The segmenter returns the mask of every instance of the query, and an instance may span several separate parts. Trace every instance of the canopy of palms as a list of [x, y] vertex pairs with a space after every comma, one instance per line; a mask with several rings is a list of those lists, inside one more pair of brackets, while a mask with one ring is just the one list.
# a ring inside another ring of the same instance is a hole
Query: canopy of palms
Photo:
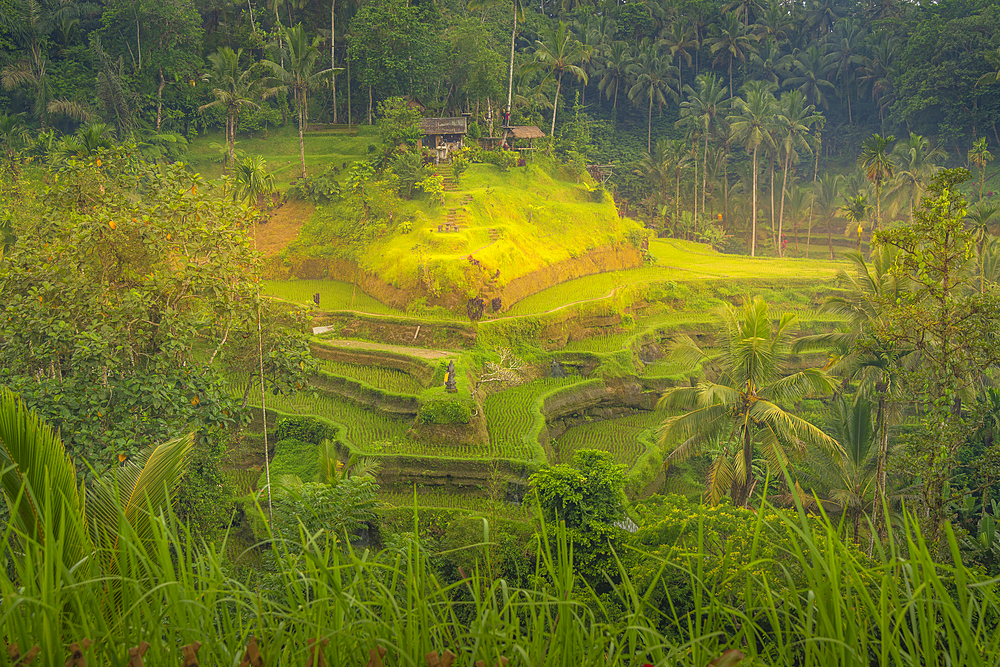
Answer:
[[609, 99], [613, 99], [613, 117], [617, 117], [617, 103], [619, 88], [622, 82], [626, 80], [633, 60], [633, 47], [626, 42], [622, 41], [615, 41], [605, 49], [602, 65], [596, 74], [600, 77], [598, 85], [600, 91]]
[[652, 111], [654, 104], [661, 106], [666, 104], [668, 95], [676, 99], [677, 93], [672, 86], [676, 83], [677, 68], [671, 64], [673, 59], [669, 56], [659, 54], [654, 47], [649, 47], [641, 52], [632, 67], [632, 73], [635, 78], [635, 82], [628, 92], [628, 98], [637, 104], [648, 100], [648, 124], [647, 151], [652, 153], [651, 130]]
[[548, 30], [543, 41], [536, 41], [536, 48], [534, 54], [537, 65], [545, 69], [546, 73], [539, 87], [543, 86], [550, 78], [555, 78], [557, 83], [555, 94], [553, 100], [552, 122], [549, 136], [554, 136], [555, 122], [558, 110], [558, 103], [563, 75], [568, 74], [587, 83], [589, 77], [580, 65], [590, 58], [589, 50], [580, 42], [574, 38], [567, 25], [560, 20], [557, 26]]
[[[803, 95], [798, 91], [790, 91], [783, 94], [778, 105], [779, 111], [774, 117], [778, 152], [784, 161], [777, 236], [779, 242], [783, 233], [784, 209], [790, 167], [799, 161], [799, 151], [809, 152], [812, 150], [809, 140], [809, 131], [816, 126], [822, 126], [825, 117], [817, 113], [812, 105], [805, 105]], [[783, 255], [783, 250], [778, 243], [779, 255]]]
[[308, 92], [316, 88], [323, 80], [340, 72], [342, 70], [330, 68], [314, 71], [316, 62], [320, 54], [318, 46], [322, 38], [318, 37], [311, 41], [307, 37], [304, 29], [301, 24], [291, 28], [282, 28], [283, 57], [280, 64], [270, 60], [263, 60], [261, 64], [271, 69], [274, 76], [266, 93], [268, 95], [293, 93], [298, 113], [298, 121], [300, 149], [300, 157], [302, 178], [306, 178], [306, 170], [304, 154], [304, 132], [307, 119], [307, 100]]
[[738, 308], [729, 305], [722, 313], [723, 325], [716, 337], [722, 353], [713, 359], [688, 336], [679, 336], [672, 345], [671, 357], [691, 367], [711, 361], [720, 367], [717, 381], [704, 380], [694, 387], [679, 387], [666, 391], [657, 405], [661, 408], [685, 410], [684, 414], [668, 418], [660, 427], [660, 441], [672, 449], [667, 462], [682, 462], [725, 443], [711, 465], [706, 495], [715, 503], [728, 491], [735, 505], [746, 505], [754, 486], [753, 463], [755, 451], [759, 451], [771, 466], [783, 466], [791, 454], [802, 454], [810, 447], [819, 447], [839, 455], [843, 451], [839, 444], [820, 429], [780, 407], [807, 396], [831, 392], [835, 382], [821, 369], [806, 369], [784, 376], [783, 369], [798, 319], [786, 312], [773, 324], [766, 301], [758, 297]]
[[703, 137], [703, 176], [701, 208], [704, 212], [707, 186], [708, 154], [709, 139], [727, 127], [727, 118], [732, 102], [727, 89], [718, 78], [710, 74], [697, 76], [695, 88], [685, 85], [686, 99], [681, 102], [681, 119], [678, 123], [688, 125]]
[[904, 205], [908, 206], [910, 220], [912, 224], [914, 205], [918, 203], [926, 185], [938, 170], [938, 162], [946, 157], [944, 151], [938, 147], [932, 146], [929, 140], [918, 134], [910, 133], [908, 140], [898, 142], [892, 152], [891, 157], [896, 166], [895, 176], [889, 185], [889, 195], [893, 201], [891, 210], [898, 213]]
[[199, 110], [214, 107], [222, 108], [226, 114], [225, 130], [230, 168], [234, 162], [234, 151], [237, 120], [242, 111], [258, 107], [257, 100], [261, 94], [260, 84], [256, 74], [256, 65], [241, 71], [240, 62], [243, 52], [242, 48], [236, 51], [229, 47], [222, 47], [216, 52], [207, 57], [213, 69], [205, 77], [214, 84], [213, 93], [215, 100], [199, 108]]
[[705, 40], [715, 58], [715, 63], [728, 62], [729, 89], [733, 91], [733, 66], [734, 60], [744, 64], [750, 60], [751, 54], [755, 52], [759, 37], [750, 31], [747, 25], [733, 13], [722, 15], [719, 23], [714, 26], [714, 35]]
[[826, 52], [825, 48], [818, 45], [814, 45], [799, 53], [795, 61], [793, 75], [785, 80], [785, 86], [796, 89], [804, 94], [808, 102], [818, 108], [827, 108], [827, 95], [836, 93], [836, 87], [827, 77], [836, 70], [836, 55]]

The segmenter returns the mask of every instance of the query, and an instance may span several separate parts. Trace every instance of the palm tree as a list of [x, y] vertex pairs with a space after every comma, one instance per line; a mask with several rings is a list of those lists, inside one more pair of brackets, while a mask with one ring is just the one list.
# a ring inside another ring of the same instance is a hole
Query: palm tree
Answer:
[[24, 124], [22, 114], [6, 114], [0, 113], [0, 153], [3, 161], [0, 166], [9, 171], [14, 182], [18, 181], [20, 174], [20, 167], [22, 156], [22, 151], [27, 144], [28, 138], [28, 131]]
[[696, 90], [690, 86], [685, 87], [687, 98], [680, 104], [681, 118], [678, 123], [694, 127], [703, 138], [703, 175], [701, 209], [704, 214], [707, 183], [709, 137], [715, 135], [727, 125], [727, 116], [732, 104], [732, 99], [728, 95], [728, 90], [714, 74], [702, 74], [696, 78]]
[[794, 19], [786, 6], [775, 0], [770, 0], [757, 20], [754, 27], [761, 38], [770, 42], [783, 42], [788, 40], [788, 31]]
[[729, 90], [734, 90], [732, 69], [734, 60], [745, 64], [755, 50], [754, 45], [759, 40], [737, 16], [736, 14], [729, 13], [722, 16], [719, 23], [715, 24], [713, 36], [705, 41], [710, 47], [711, 53], [716, 55], [713, 63], [728, 62]]
[[984, 137], [978, 139], [973, 143], [973, 147], [969, 150], [967, 156], [969, 161], [977, 166], [979, 173], [979, 184], [980, 188], [978, 201], [982, 201], [986, 177], [986, 168], [988, 163], [992, 161], [994, 157], [988, 149], [987, 141]]
[[832, 233], [833, 221], [840, 211], [840, 202], [841, 198], [840, 187], [843, 177], [838, 174], [827, 172], [819, 179], [813, 182], [813, 201], [819, 217], [826, 223], [828, 234], [828, 243], [830, 259], [835, 259], [832, 241]]
[[271, 81], [272, 86], [265, 94], [269, 95], [293, 93], [297, 108], [302, 178], [306, 178], [306, 169], [304, 155], [304, 131], [307, 120], [307, 96], [309, 91], [316, 88], [324, 78], [337, 74], [342, 70], [329, 68], [314, 72], [315, 64], [319, 56], [318, 45], [322, 39], [318, 36], [310, 43], [301, 24], [291, 28], [281, 28], [284, 46], [282, 60], [284, 65], [268, 60], [262, 60], [261, 64], [271, 69], [274, 77]]
[[875, 230], [880, 229], [882, 216], [881, 205], [881, 197], [883, 184], [894, 176], [895, 170], [895, 165], [888, 155], [889, 146], [895, 139], [893, 135], [885, 136], [876, 134], [864, 140], [862, 144], [862, 150], [858, 159], [858, 164], [864, 171], [867, 179], [875, 185], [876, 200], [875, 209]]
[[640, 53], [638, 58], [632, 67], [632, 73], [635, 78], [635, 82], [628, 92], [628, 98], [635, 103], [641, 100], [648, 99], [648, 126], [647, 149], [650, 153], [652, 146], [651, 137], [651, 123], [653, 104], [666, 105], [668, 95], [676, 99], [678, 94], [671, 85], [676, 81], [677, 68], [671, 64], [672, 58], [667, 55], [660, 56], [654, 47], [648, 47]]
[[977, 81], [977, 86], [984, 84], [995, 83], [1000, 83], [1000, 46], [990, 52], [983, 54], [994, 70], [983, 75]]
[[234, 184], [233, 197], [234, 201], [241, 201], [253, 206], [257, 206], [261, 196], [272, 193], [275, 189], [274, 176], [266, 171], [266, 162], [262, 156], [248, 156], [234, 169]]
[[199, 111], [212, 107], [222, 108], [226, 114], [225, 132], [229, 155], [228, 166], [233, 166], [235, 158], [234, 151], [237, 121], [241, 111], [259, 107], [255, 100], [261, 95], [259, 82], [256, 77], [256, 65], [241, 71], [240, 62], [243, 50], [234, 51], [229, 47], [222, 47], [216, 52], [207, 57], [213, 69], [205, 77], [216, 85], [213, 89], [214, 101], [200, 107]]
[[[798, 150], [810, 151], [811, 147], [808, 139], [810, 130], [817, 125], [822, 125], [824, 119], [822, 115], [817, 113], [812, 105], [805, 106], [802, 94], [798, 91], [789, 91], [782, 95], [779, 104], [779, 111], [775, 116], [775, 127], [777, 134], [777, 144], [779, 155], [783, 155], [784, 159], [778, 228], [778, 239], [782, 237], [785, 199], [788, 182], [788, 174], [790, 166], [798, 161]], [[779, 254], [783, 254], [783, 250], [779, 250]]]
[[[755, 449], [759, 449], [769, 464], [778, 467], [786, 462], [790, 453], [802, 454], [810, 445], [841, 453], [841, 446], [818, 428], [780, 407], [779, 403], [794, 402], [806, 396], [833, 391], [834, 381], [821, 369], [806, 369], [784, 377], [781, 372], [798, 318], [787, 312], [774, 325], [767, 304], [760, 296], [738, 308], [728, 305], [722, 313], [723, 323], [717, 338], [724, 350], [715, 362], [720, 366], [719, 381], [704, 380], [694, 387], [676, 387], [665, 392], [658, 403], [659, 408], [686, 410], [685, 414], [665, 419], [659, 431], [661, 442], [673, 448], [667, 462], [681, 462], [701, 454], [716, 440], [736, 444], [734, 457], [717, 458], [711, 465], [709, 488], [721, 489], [728, 485], [735, 505], [745, 507], [755, 484], [752, 468]], [[691, 367], [713, 360], [688, 336], [679, 336], [671, 345], [671, 357]]]
[[600, 77], [598, 85], [599, 91], [603, 92], [606, 97], [613, 100], [613, 119], [617, 119], [617, 100], [620, 85], [627, 77], [634, 58], [632, 46], [624, 41], [616, 41], [606, 48], [601, 69], [596, 73]]
[[977, 244], [977, 253], [979, 258], [980, 288], [982, 294], [985, 290], [985, 283], [986, 279], [984, 245], [989, 235], [989, 225], [993, 222], [993, 218], [1000, 212], [1000, 206], [980, 202], [975, 209], [968, 212], [966, 220], [972, 224], [974, 234]]
[[540, 89], [550, 78], [556, 77], [557, 85], [553, 101], [552, 122], [549, 136], [553, 136], [563, 75], [567, 73], [587, 84], [588, 79], [587, 74], [578, 64], [586, 61], [590, 57], [588, 49], [573, 37], [566, 24], [559, 20], [557, 27], [548, 29], [545, 41], [537, 41], [534, 55], [537, 65], [546, 69], [546, 74], [539, 86]]
[[692, 66], [692, 56], [700, 49], [700, 44], [692, 30], [685, 24], [676, 20], [669, 28], [664, 30], [659, 43], [667, 47], [674, 58], [678, 59], [678, 89], [684, 88], [681, 64], [685, 60], [690, 70]]
[[886, 31], [880, 31], [874, 35], [874, 40], [870, 50], [871, 56], [864, 59], [864, 65], [859, 68], [860, 76], [859, 81], [869, 89], [873, 101], [878, 104], [881, 122], [884, 123], [885, 112], [895, 100], [894, 83], [900, 73], [897, 61], [897, 55], [900, 49], [899, 40], [895, 37], [890, 37]]
[[774, 112], [775, 100], [769, 87], [764, 82], [753, 82], [745, 87], [745, 98], [736, 98], [734, 104], [737, 114], [731, 117], [729, 121], [734, 140], [742, 144], [745, 150], [752, 153], [752, 211], [751, 256], [755, 256], [757, 225], [758, 161], [758, 151], [763, 146], [766, 150], [774, 146], [773, 138], [769, 132]]
[[800, 52], [794, 64], [794, 74], [785, 80], [785, 86], [789, 88], [795, 88], [804, 94], [807, 101], [818, 108], [825, 108], [827, 104], [826, 93], [836, 93], [836, 86], [826, 78], [836, 67], [835, 54], [827, 53], [825, 47], [815, 44], [804, 51]]
[[792, 55], [784, 51], [774, 39], [767, 39], [760, 50], [753, 53], [750, 60], [752, 69], [756, 75], [755, 78], [766, 80], [775, 86], [781, 86], [790, 75], [795, 62]]
[[867, 35], [867, 31], [862, 23], [850, 16], [839, 21], [835, 25], [835, 35], [832, 54], [836, 69], [837, 76], [841, 84], [840, 94], [842, 99], [846, 99], [848, 109], [849, 123], [853, 125], [853, 115], [851, 103], [851, 85], [854, 79], [854, 73], [864, 62], [861, 47]]
[[57, 543], [67, 571], [88, 566], [91, 554], [96, 550], [98, 563], [109, 577], [119, 573], [117, 568], [133, 559], [121, 557], [118, 531], [123, 519], [130, 524], [138, 538], [147, 544], [152, 534], [157, 511], [169, 505], [172, 493], [179, 482], [194, 440], [189, 436], [161, 444], [86, 487], [78, 484], [75, 466], [67, 454], [59, 436], [7, 388], [0, 390], [0, 482], [10, 510], [11, 522], [23, 538], [43, 547]]
[[854, 226], [857, 225], [858, 245], [858, 251], [860, 251], [864, 229], [864, 223], [871, 215], [873, 208], [867, 201], [867, 194], [860, 194], [847, 199], [846, 203], [840, 208], [849, 223], [845, 229], [845, 235], [849, 235]]
[[[898, 169], [890, 186], [890, 194], [896, 195], [897, 202], [904, 200], [908, 202], [910, 222], [913, 221], [914, 204], [918, 202], [927, 182], [931, 179], [938, 169], [937, 161], [945, 158], [945, 152], [937, 146], [932, 147], [929, 140], [920, 135], [911, 132], [908, 140], [897, 143], [891, 156]], [[896, 204], [896, 211], [900, 207]]]

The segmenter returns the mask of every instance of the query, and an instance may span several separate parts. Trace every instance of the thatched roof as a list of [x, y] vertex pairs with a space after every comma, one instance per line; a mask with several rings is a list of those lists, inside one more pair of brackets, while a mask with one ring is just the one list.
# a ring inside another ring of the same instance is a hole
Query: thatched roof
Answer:
[[420, 120], [419, 127], [422, 134], [427, 135], [466, 134], [468, 131], [467, 118], [463, 116], [458, 117], [446, 118], [424, 118]]
[[543, 131], [536, 126], [513, 126], [509, 128], [515, 139], [538, 139], [543, 138], [546, 136]]

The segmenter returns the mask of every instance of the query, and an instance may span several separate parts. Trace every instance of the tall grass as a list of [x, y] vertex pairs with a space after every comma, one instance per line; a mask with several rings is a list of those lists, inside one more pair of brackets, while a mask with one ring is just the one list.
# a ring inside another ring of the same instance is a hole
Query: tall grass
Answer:
[[[101, 559], [92, 557], [66, 568], [58, 539], [36, 544], [6, 529], [0, 587], [3, 598], [0, 633], [24, 649], [37, 643], [43, 650], [34, 664], [63, 664], [69, 643], [86, 637], [96, 641], [85, 653], [90, 665], [126, 664], [127, 649], [148, 641], [147, 665], [180, 665], [180, 645], [201, 641], [201, 664], [235, 665], [250, 635], [260, 638], [265, 665], [305, 665], [308, 640], [325, 637], [327, 664], [361, 665], [375, 646], [387, 647], [386, 665], [423, 665], [425, 653], [449, 649], [459, 654], [461, 665], [506, 656], [512, 666], [703, 665], [732, 647], [767, 665], [996, 665], [1000, 659], [1000, 602], [996, 580], [984, 581], [962, 565], [955, 536], [946, 530], [952, 561], [935, 563], [917, 525], [908, 518], [872, 561], [839, 540], [835, 530], [800, 513], [778, 513], [778, 521], [766, 524], [761, 511], [752, 532], [751, 559], [722, 570], [730, 581], [714, 581], [699, 564], [706, 537], [703, 523], [690, 547], [692, 567], [680, 571], [683, 586], [677, 587], [675, 560], [664, 560], [652, 581], [640, 589], [613, 552], [608, 553], [610, 593], [598, 597], [575, 573], [565, 530], [541, 526], [533, 589], [516, 589], [495, 575], [489, 559], [462, 581], [448, 583], [437, 577], [431, 563], [438, 557], [415, 538], [382, 553], [355, 550], [324, 535], [301, 534], [296, 542], [271, 541], [266, 575], [242, 579], [233, 575], [220, 550], [202, 543], [168, 518], [159, 518], [152, 543], [143, 543], [122, 519], [116, 566], [102, 570]], [[774, 530], [786, 533], [793, 547], [767, 564], [755, 557]], [[762, 565], [778, 565], [787, 578], [780, 587], [755, 574]], [[653, 588], [667, 585], [667, 607], [651, 605]], [[724, 599], [712, 591], [736, 583], [743, 594]], [[484, 522], [483, 543], [490, 542], [489, 526]]]

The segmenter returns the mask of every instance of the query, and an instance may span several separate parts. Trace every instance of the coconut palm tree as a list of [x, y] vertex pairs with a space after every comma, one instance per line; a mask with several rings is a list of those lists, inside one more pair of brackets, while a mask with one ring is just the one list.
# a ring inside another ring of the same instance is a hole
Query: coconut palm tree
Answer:
[[207, 56], [212, 69], [205, 77], [214, 84], [213, 93], [214, 101], [200, 107], [199, 111], [213, 107], [223, 108], [226, 115], [225, 133], [229, 154], [228, 164], [231, 169], [235, 159], [234, 151], [237, 120], [241, 111], [259, 107], [256, 101], [261, 95], [260, 83], [256, 75], [256, 65], [241, 71], [240, 62], [243, 52], [242, 48], [236, 51], [229, 47], [221, 47], [217, 52]]
[[896, 167], [888, 155], [889, 146], [895, 139], [894, 135], [885, 136], [877, 134], [863, 140], [862, 149], [858, 159], [858, 165], [864, 170], [867, 180], [875, 184], [876, 201], [875, 206], [875, 230], [880, 229], [882, 220], [881, 200], [882, 188], [885, 182], [893, 178]]
[[872, 214], [873, 208], [867, 201], [867, 195], [860, 194], [848, 199], [841, 209], [848, 223], [845, 229], [845, 235], [849, 236], [852, 229], [857, 225], [858, 245], [858, 251], [860, 252], [864, 229], [864, 222], [868, 220]]
[[627, 80], [634, 57], [634, 49], [628, 42], [618, 40], [614, 42], [605, 49], [601, 67], [596, 74], [599, 78], [598, 87], [605, 97], [613, 100], [613, 119], [617, 119], [617, 101], [619, 89], [623, 81]]
[[759, 150], [762, 146], [766, 150], [774, 146], [773, 138], [770, 132], [776, 102], [769, 86], [763, 82], [752, 82], [745, 87], [745, 97], [734, 100], [734, 107], [737, 113], [729, 119], [733, 140], [742, 145], [747, 152], [752, 153], [752, 211], [751, 256], [755, 256], [757, 228], [758, 158]]
[[562, 80], [565, 73], [586, 83], [589, 78], [580, 65], [590, 58], [590, 54], [586, 46], [574, 38], [565, 22], [559, 21], [557, 27], [547, 29], [544, 41], [536, 41], [534, 56], [537, 67], [546, 69], [546, 73], [538, 87], [540, 88], [551, 78], [556, 78], [557, 86], [553, 100], [552, 121], [549, 135], [553, 137]]
[[750, 62], [752, 71], [757, 79], [767, 80], [775, 86], [781, 86], [791, 74], [795, 61], [794, 57], [789, 53], [785, 52], [774, 39], [766, 39], [760, 49], [751, 54]]
[[841, 196], [841, 183], [843, 179], [842, 175], [826, 172], [822, 177], [813, 181], [813, 201], [818, 218], [825, 222], [828, 232], [828, 243], [830, 259], [835, 259], [832, 238], [833, 221], [840, 212]]
[[727, 115], [732, 105], [732, 99], [728, 94], [728, 90], [714, 74], [704, 74], [697, 77], [695, 87], [685, 86], [686, 99], [680, 103], [681, 115], [678, 125], [686, 125], [696, 129], [703, 139], [703, 174], [701, 208], [704, 214], [707, 182], [709, 138], [718, 134], [727, 124]]
[[713, 62], [716, 64], [724, 62], [728, 63], [729, 90], [733, 90], [733, 61], [744, 63], [749, 61], [752, 53], [756, 50], [755, 45], [759, 41], [759, 37], [749, 30], [748, 26], [738, 18], [736, 14], [730, 13], [723, 15], [714, 27], [713, 35], [705, 40], [715, 58]]
[[945, 158], [945, 152], [937, 146], [932, 146], [929, 140], [920, 135], [911, 132], [908, 140], [898, 142], [894, 148], [891, 157], [895, 163], [897, 170], [894, 178], [890, 184], [889, 191], [890, 196], [894, 195], [897, 203], [894, 208], [898, 210], [900, 202], [906, 201], [909, 208], [909, 218], [912, 224], [914, 204], [918, 203], [927, 183], [934, 175], [938, 168], [937, 162]]
[[234, 184], [233, 197], [234, 201], [241, 201], [256, 207], [261, 196], [274, 192], [275, 186], [273, 175], [266, 171], [266, 162], [262, 156], [247, 156], [241, 163], [237, 165], [234, 171]]
[[1000, 206], [980, 202], [976, 208], [969, 211], [966, 217], [966, 221], [970, 222], [972, 226], [977, 245], [977, 253], [979, 260], [980, 286], [980, 293], [984, 292], [986, 279], [984, 246], [990, 235], [989, 228], [1000, 210]]
[[267, 90], [266, 95], [293, 93], [297, 108], [302, 178], [306, 178], [306, 171], [304, 155], [304, 132], [307, 121], [307, 100], [308, 92], [316, 88], [321, 81], [340, 72], [342, 70], [329, 68], [318, 71], [314, 71], [319, 54], [318, 46], [321, 40], [318, 36], [311, 42], [307, 37], [304, 29], [301, 24], [291, 28], [281, 28], [283, 46], [282, 61], [283, 65], [269, 60], [262, 60], [261, 64], [271, 69], [274, 76], [269, 83], [271, 87]]
[[766, 301], [757, 297], [738, 308], [728, 305], [722, 312], [723, 323], [717, 338], [724, 351], [715, 359], [705, 353], [690, 336], [678, 336], [671, 345], [671, 357], [691, 367], [708, 362], [717, 363], [720, 372], [718, 381], [704, 380], [694, 387], [676, 387], [665, 392], [658, 403], [659, 408], [686, 410], [684, 414], [666, 419], [659, 429], [660, 441], [672, 449], [666, 461], [678, 463], [699, 455], [715, 442], [734, 443], [735, 447], [725, 448], [734, 455], [714, 460], [709, 475], [709, 489], [728, 488], [735, 506], [745, 506], [756, 484], [752, 470], [755, 450], [759, 450], [770, 465], [777, 467], [785, 464], [791, 454], [802, 454], [810, 447], [819, 447], [838, 454], [843, 451], [839, 444], [820, 429], [782, 408], [780, 403], [792, 403], [804, 397], [834, 391], [834, 381], [822, 369], [807, 369], [783, 376], [783, 368], [797, 321], [793, 314], [784, 313], [774, 325]]
[[969, 150], [967, 156], [969, 161], [977, 166], [979, 173], [979, 196], [978, 201], [982, 201], [984, 188], [986, 179], [986, 167], [994, 158], [988, 147], [986, 137], [978, 138], [973, 144], [973, 147]]
[[785, 87], [796, 89], [803, 93], [808, 102], [818, 108], [827, 108], [827, 95], [837, 93], [837, 88], [828, 78], [836, 69], [835, 55], [827, 52], [827, 48], [818, 44], [814, 44], [798, 54], [793, 67], [793, 75], [785, 80]]
[[667, 47], [673, 58], [677, 59], [678, 65], [678, 88], [684, 89], [682, 63], [686, 62], [690, 70], [692, 66], [693, 56], [700, 48], [700, 44], [695, 34], [686, 23], [676, 21], [663, 31], [659, 43]]
[[[777, 235], [781, 238], [783, 229], [784, 207], [790, 166], [798, 162], [799, 150], [810, 152], [809, 133], [814, 126], [821, 126], [824, 121], [822, 114], [816, 113], [813, 106], [804, 104], [803, 95], [798, 91], [789, 91], [782, 95], [779, 102], [779, 111], [775, 116], [775, 127], [777, 135], [777, 144], [779, 155], [784, 157], [784, 161]], [[779, 249], [779, 254], [783, 254], [783, 249]]]
[[666, 104], [668, 96], [676, 99], [678, 94], [674, 87], [678, 70], [672, 63], [672, 57], [668, 55], [660, 55], [652, 45], [640, 52], [635, 64], [633, 63], [631, 72], [635, 79], [635, 83], [628, 92], [628, 98], [638, 105], [640, 101], [648, 100], [648, 126], [647, 147], [648, 153], [652, 150], [651, 133], [651, 122], [653, 105], [661, 106]]
[[841, 85], [840, 94], [842, 100], [846, 100], [850, 125], [853, 125], [853, 114], [851, 102], [851, 91], [857, 69], [864, 64], [862, 49], [867, 33], [865, 26], [858, 20], [852, 17], [847, 17], [835, 23], [832, 52], [835, 71]]
[[3, 161], [0, 166], [5, 171], [9, 171], [15, 183], [19, 178], [22, 153], [28, 142], [28, 131], [24, 123], [22, 114], [6, 114], [0, 113], [0, 155]]

